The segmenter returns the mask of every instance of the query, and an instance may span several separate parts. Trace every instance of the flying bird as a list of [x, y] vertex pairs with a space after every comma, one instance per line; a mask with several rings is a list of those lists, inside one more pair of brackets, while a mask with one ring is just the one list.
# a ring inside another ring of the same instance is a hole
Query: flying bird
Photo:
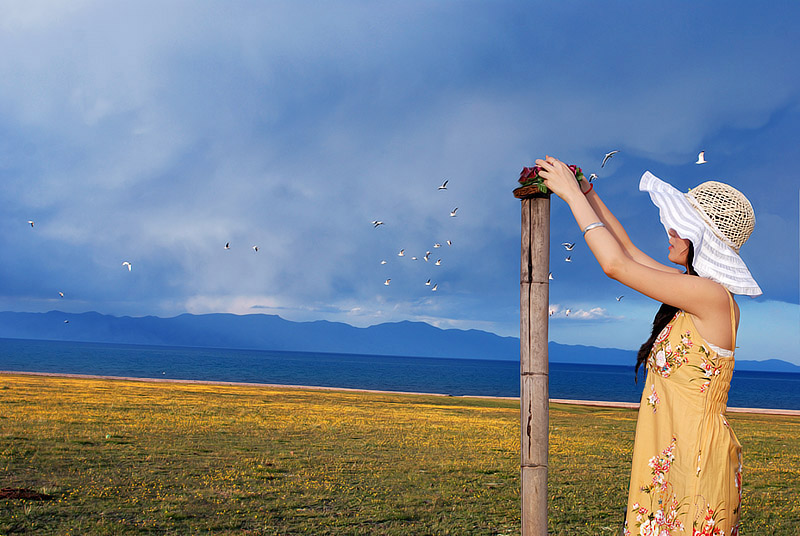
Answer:
[[591, 184], [593, 181], [598, 179], [598, 178], [597, 174], [593, 173], [591, 173], [588, 179]]
[[377, 228], [379, 226], [384, 224], [384, 222], [382, 221], [375, 220], [371, 222], [374, 226], [374, 228]]
[[449, 245], [447, 246], [452, 246], [452, 242], [451, 240], [448, 240], [445, 242]]
[[565, 262], [572, 262], [571, 256], [568, 256], [565, 258]]
[[571, 243], [565, 242], [560, 245], [564, 246], [567, 251], [571, 251], [574, 248], [575, 244], [576, 243]]
[[447, 185], [449, 181], [450, 180], [444, 180], [444, 181], [438, 188], [438, 190], [445, 190], [447, 189]]
[[64, 323], [67, 324], [71, 321], [68, 320], [64, 320]]
[[432, 287], [431, 291], [437, 291], [438, 288], [438, 284], [436, 284]]
[[432, 246], [435, 248], [440, 248], [443, 246], [439, 243], [436, 243]]
[[452, 217], [456, 217], [456, 212], [458, 209], [458, 207], [456, 207], [450, 212], [450, 216]]
[[618, 302], [622, 300], [624, 296], [625, 295], [621, 295], [617, 297], [616, 298], [616, 299]]
[[412, 255], [411, 260], [415, 261], [419, 259], [415, 256], [413, 256]]
[[28, 220], [27, 223], [32, 227], [34, 227], [34, 221], [32, 220]]
[[431, 253], [430, 251], [426, 251], [426, 253], [424, 257], [423, 257], [426, 262], [430, 261], [429, 260], [429, 257]]
[[59, 296], [63, 298], [64, 297], [64, 293], [60, 291], [58, 292]]
[[389, 278], [385, 280], [384, 285], [389, 286], [390, 284], [391, 278]]
[[572, 310], [568, 308], [565, 312], [565, 316], [569, 316], [569, 315], [571, 311]]
[[130, 272], [132, 270], [132, 266], [130, 262], [126, 261], [125, 261], [122, 264], [124, 267], [125, 265]]
[[440, 266], [442, 261], [442, 259], [438, 259], [435, 263], [436, 266]]
[[227, 242], [224, 247], [224, 249], [229, 250], [230, 248], [230, 244], [231, 243]]
[[705, 160], [704, 153], [706, 151], [701, 151], [698, 155], [698, 160], [694, 163], [699, 164], [704, 164], [708, 162]]
[[383, 265], [387, 264], [387, 261], [386, 260], [382, 260], [381, 259], [380, 264]]
[[401, 257], [405, 256], [404, 249], [401, 249], [398, 253], [397, 255]]
[[258, 252], [259, 248], [257, 245], [253, 245], [252, 248], [255, 252]]
[[601, 167], [602, 168], [609, 159], [619, 152], [618, 150], [614, 150], [606, 154], [602, 162]]
[[548, 278], [549, 280], [553, 280], [554, 278], [552, 272], [549, 272]]
[[431, 284], [431, 279], [428, 279], [426, 283], [425, 284], [426, 286], [430, 286]]

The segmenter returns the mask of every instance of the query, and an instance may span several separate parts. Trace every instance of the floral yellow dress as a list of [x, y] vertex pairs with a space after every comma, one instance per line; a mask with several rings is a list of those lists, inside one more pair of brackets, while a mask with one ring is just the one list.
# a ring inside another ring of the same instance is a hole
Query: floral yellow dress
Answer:
[[[701, 338], [689, 314], [679, 311], [656, 338], [647, 361], [647, 373], [638, 417], [624, 534], [647, 536], [738, 536], [742, 486], [742, 448], [725, 417], [729, 388], [734, 366], [733, 352], [716, 347]], [[732, 299], [729, 295], [734, 347], [736, 330]]]

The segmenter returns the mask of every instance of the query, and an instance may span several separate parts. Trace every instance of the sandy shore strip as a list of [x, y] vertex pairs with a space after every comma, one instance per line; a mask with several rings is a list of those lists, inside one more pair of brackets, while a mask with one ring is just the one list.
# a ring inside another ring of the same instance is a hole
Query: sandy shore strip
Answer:
[[[213, 385], [258, 387], [267, 388], [355, 392], [383, 394], [417, 395], [462, 398], [495, 399], [506, 400], [519, 400], [519, 397], [509, 397], [474, 395], [453, 395], [433, 393], [364, 389], [318, 386], [271, 384], [265, 383], [216, 381], [204, 380], [191, 380], [160, 378], [146, 378], [100, 375], [36, 372], [10, 371], [0, 371], [0, 375], [11, 375], [57, 377], [83, 379], [117, 380], [152, 383], [196, 384]], [[638, 409], [640, 404], [631, 402], [600, 401], [559, 399], [550, 398], [550, 403], [568, 404], [601, 407], [631, 409]], [[773, 415], [800, 416], [800, 410], [760, 408], [742, 408], [728, 407], [726, 412], [737, 413], [747, 413]]]

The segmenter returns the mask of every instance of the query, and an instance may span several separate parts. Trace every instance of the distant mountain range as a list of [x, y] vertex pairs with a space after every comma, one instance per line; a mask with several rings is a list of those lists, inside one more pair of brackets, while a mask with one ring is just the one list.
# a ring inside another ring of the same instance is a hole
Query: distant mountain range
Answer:
[[[92, 312], [77, 314], [53, 311], [46, 313], [0, 312], [0, 338], [76, 341], [128, 344], [355, 354], [503, 360], [519, 360], [519, 338], [505, 337], [478, 330], [439, 329], [426, 323], [406, 321], [380, 324], [364, 328], [328, 321], [292, 322], [275, 315], [258, 314], [244, 315], [225, 314], [183, 315], [169, 318], [147, 317], [118, 317]], [[576, 345], [564, 345], [552, 342], [548, 345], [550, 362], [585, 364], [634, 365], [636, 351]], [[737, 369], [778, 372], [800, 372], [800, 366], [776, 359], [763, 361], [737, 361]]]

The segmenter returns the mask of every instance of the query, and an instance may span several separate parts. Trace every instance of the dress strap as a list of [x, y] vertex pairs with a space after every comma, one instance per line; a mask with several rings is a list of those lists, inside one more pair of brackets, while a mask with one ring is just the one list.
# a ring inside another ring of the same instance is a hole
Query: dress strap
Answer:
[[732, 333], [732, 351], [735, 351], [736, 347], [736, 324], [734, 304], [732, 294], [729, 290], [728, 293], [730, 306], [730, 310]]

